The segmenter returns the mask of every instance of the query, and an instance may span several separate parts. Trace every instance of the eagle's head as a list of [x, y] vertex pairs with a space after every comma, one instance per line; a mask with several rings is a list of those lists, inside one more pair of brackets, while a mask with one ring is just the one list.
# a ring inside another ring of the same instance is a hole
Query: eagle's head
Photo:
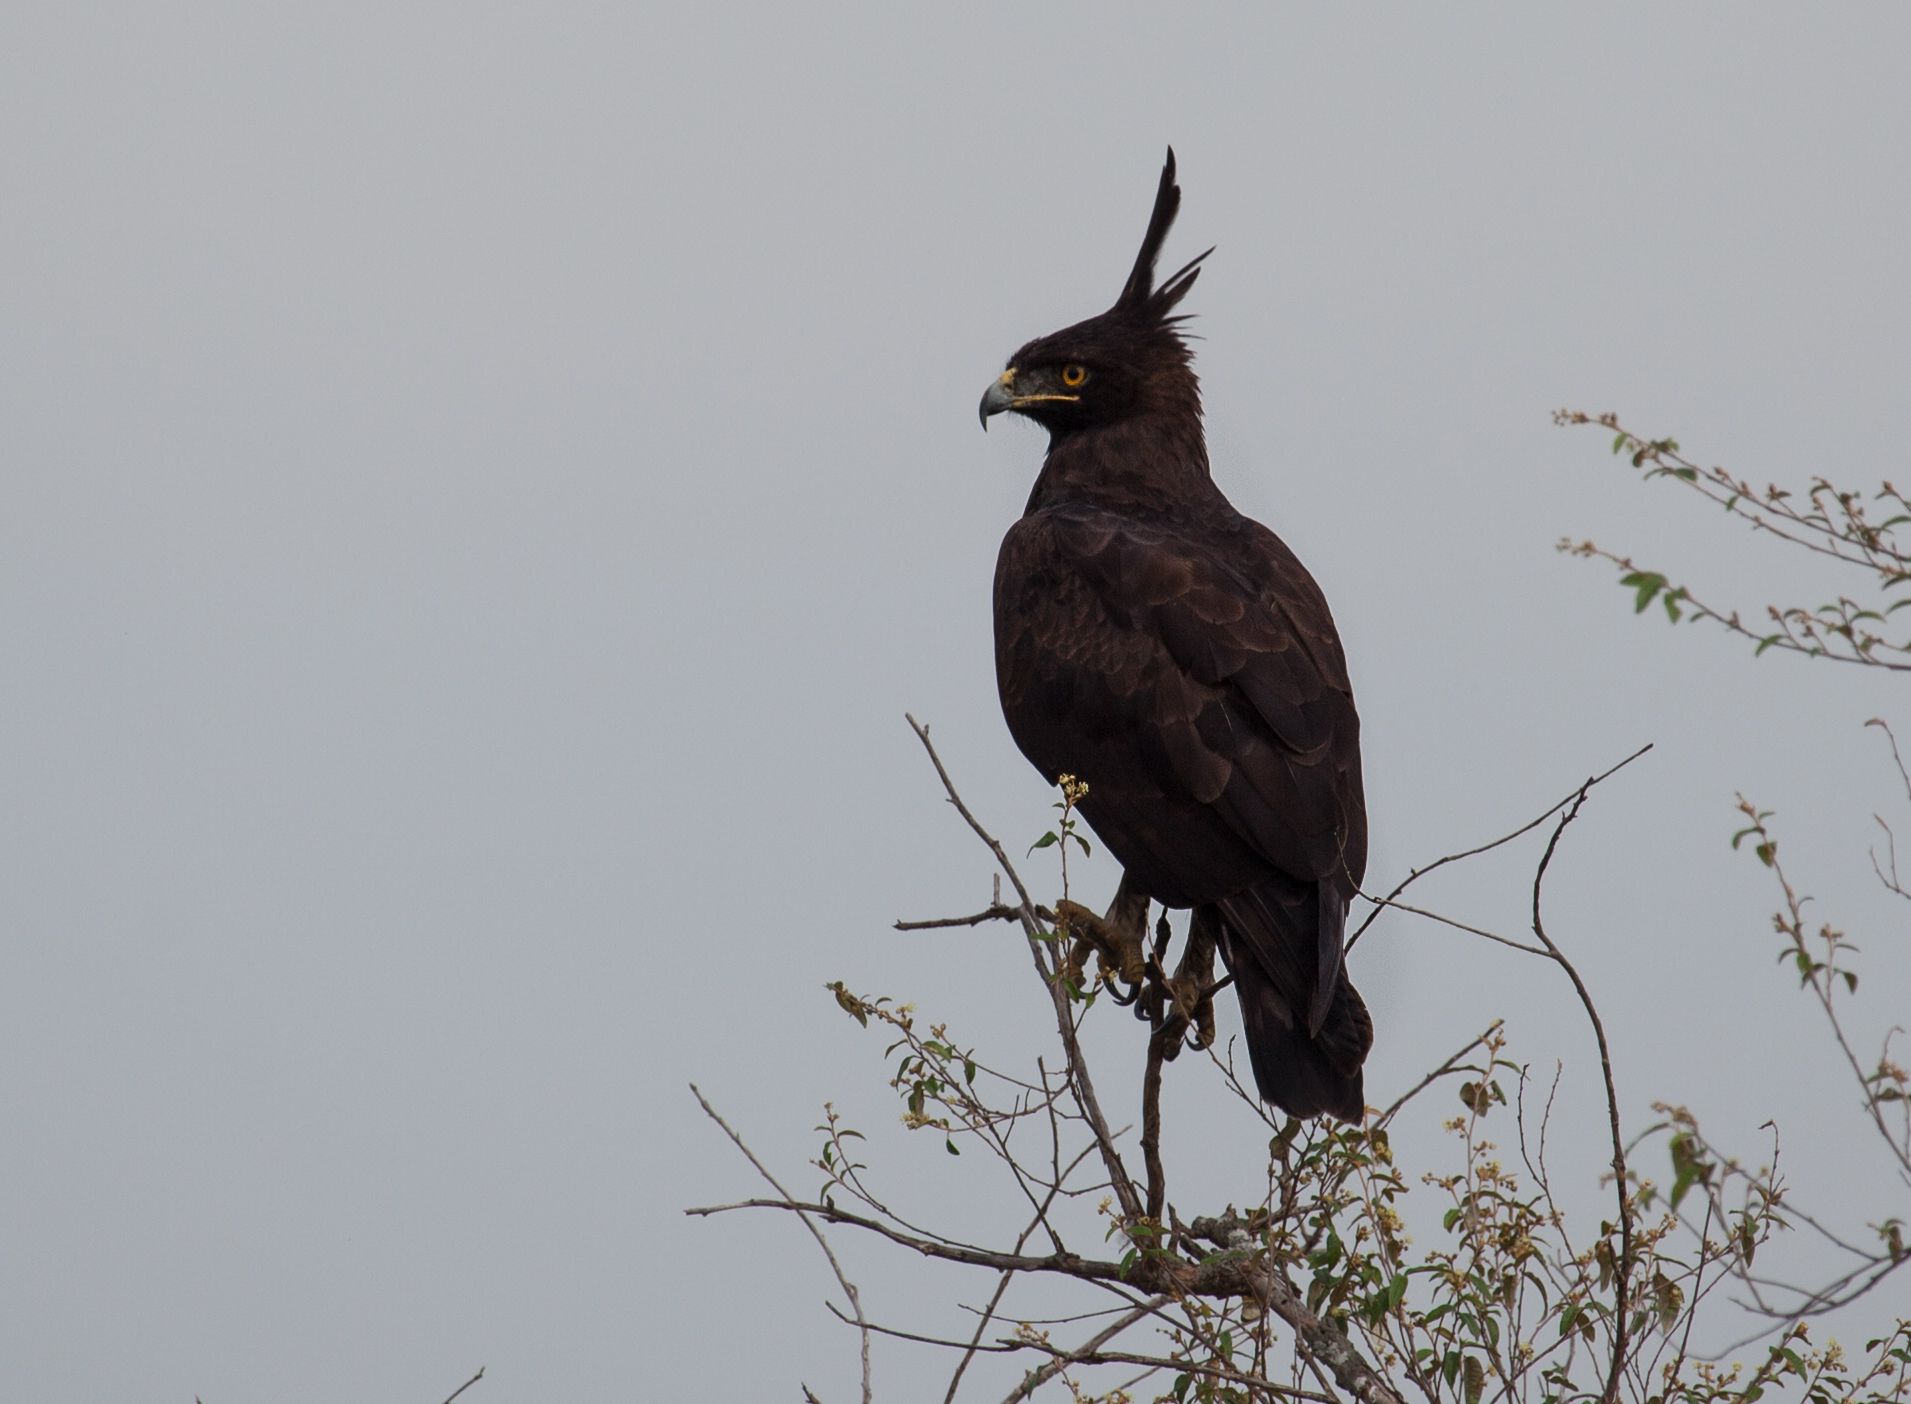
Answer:
[[985, 392], [979, 408], [984, 429], [991, 416], [1010, 409], [1044, 425], [1055, 439], [1151, 411], [1199, 412], [1199, 398], [1188, 346], [1177, 328], [1188, 318], [1173, 311], [1195, 282], [1208, 249], [1155, 287], [1155, 263], [1180, 202], [1173, 150], [1168, 149], [1149, 225], [1129, 278], [1113, 306], [1097, 316], [1026, 343], [1009, 360], [1007, 367]]

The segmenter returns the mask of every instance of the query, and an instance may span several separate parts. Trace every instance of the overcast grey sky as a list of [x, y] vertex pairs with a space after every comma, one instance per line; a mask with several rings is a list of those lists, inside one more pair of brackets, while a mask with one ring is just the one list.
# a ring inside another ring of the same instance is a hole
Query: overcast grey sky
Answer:
[[[1576, 825], [1551, 886], [1557, 928], [1610, 1012], [1627, 1110], [1685, 1100], [1755, 1154], [1755, 1126], [1780, 1115], [1797, 1184], [1850, 1158], [1851, 1103], [1804, 1004], [1771, 969], [1767, 887], [1726, 845], [1737, 788], [1778, 811], [1792, 861], [1855, 931], [1879, 916], [1863, 852], [1892, 796], [1870, 715], [1910, 724], [1900, 689], [1634, 619], [1605, 570], [1554, 555], [1559, 535], [1592, 535], [1748, 605], [1821, 585], [1548, 422], [1556, 405], [1613, 409], [1757, 480], [1900, 478], [1910, 315], [1911, 19], [1902, 8], [1265, 9], [584, 6], [0, 6], [0, 901], [0, 1398], [435, 1401], [484, 1363], [472, 1404], [564, 1399], [851, 1397], [854, 1341], [820, 1306], [830, 1280], [793, 1221], [683, 1220], [682, 1206], [752, 1193], [752, 1179], [684, 1091], [692, 1077], [799, 1187], [824, 1098], [873, 1133], [900, 1200], [960, 1215], [942, 1148], [899, 1136], [876, 1044], [829, 1005], [825, 979], [929, 1003], [970, 1041], [1032, 1049], [1046, 1015], [1005, 932], [904, 939], [890, 919], [971, 910], [988, 894], [985, 856], [952, 821], [901, 715], [927, 718], [971, 803], [1015, 847], [1047, 827], [1049, 797], [999, 720], [987, 630], [992, 558], [1041, 458], [1032, 426], [976, 432], [974, 401], [1013, 347], [1108, 304], [1129, 265], [1169, 141], [1186, 191], [1169, 258], [1219, 245], [1192, 299], [1217, 478], [1310, 563], [1341, 621], [1364, 718], [1375, 881], [1509, 828], [1645, 741], [1658, 745]], [[1584, 1031], [1555, 973], [1429, 926], [1380, 925], [1354, 957], [1378, 1030], [1368, 1095], [1384, 1103], [1493, 1017], [1596, 1118]], [[1171, 1089], [1187, 1203], [1254, 1196], [1258, 1138], [1191, 1061]], [[903, 1326], [944, 1323], [975, 1286], [845, 1245], [870, 1301]], [[1458, 873], [1425, 896], [1469, 919], [1519, 925], [1532, 853]], [[1868, 942], [1880, 1002], [1906, 989], [1904, 946]], [[918, 1397], [912, 1356], [882, 1349], [885, 1398]], [[1140, 1045], [1114, 1010], [1094, 1034], [1117, 1065]]]

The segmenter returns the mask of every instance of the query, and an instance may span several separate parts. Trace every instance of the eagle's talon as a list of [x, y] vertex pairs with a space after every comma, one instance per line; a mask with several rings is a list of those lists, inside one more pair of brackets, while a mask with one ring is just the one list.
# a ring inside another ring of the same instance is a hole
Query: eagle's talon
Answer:
[[1210, 1047], [1215, 1038], [1215, 1014], [1212, 995], [1206, 991], [1204, 982], [1172, 977], [1164, 983], [1173, 1005], [1174, 1016], [1182, 1022], [1182, 1032], [1175, 1042], [1177, 1047], [1166, 1055], [1171, 1058], [1183, 1041], [1198, 1052]]

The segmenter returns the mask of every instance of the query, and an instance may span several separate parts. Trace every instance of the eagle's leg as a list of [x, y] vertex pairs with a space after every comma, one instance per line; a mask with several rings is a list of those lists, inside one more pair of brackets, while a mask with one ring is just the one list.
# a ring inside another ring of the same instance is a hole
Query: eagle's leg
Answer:
[[1164, 911], [1155, 956], [1151, 962], [1149, 988], [1137, 1008], [1138, 1016], [1145, 1017], [1158, 1032], [1165, 1028], [1162, 1057], [1170, 1062], [1177, 1057], [1184, 1042], [1198, 1050], [1211, 1046], [1215, 1035], [1212, 989], [1217, 937], [1205, 909], [1196, 908], [1190, 918], [1188, 939], [1174, 974], [1169, 976], [1162, 963], [1168, 930]]
[[[1154, 944], [1146, 962], [1147, 980], [1139, 992], [1133, 1006], [1134, 1017], [1158, 1030], [1163, 1024], [1166, 997], [1167, 977], [1164, 963], [1168, 947], [1172, 939], [1172, 929], [1167, 910], [1164, 906], [1156, 922]], [[1178, 1051], [1180, 1039], [1178, 1034], [1164, 1055], [1171, 1060]]]
[[1217, 945], [1215, 933], [1209, 921], [1196, 914], [1190, 920], [1188, 938], [1175, 972], [1167, 984], [1178, 1012], [1188, 1021], [1193, 1033], [1190, 1043], [1196, 1050], [1211, 1046], [1215, 1036], [1215, 1015], [1212, 992]]
[[1103, 968], [1131, 986], [1142, 981], [1146, 965], [1145, 946], [1150, 897], [1132, 885], [1125, 873], [1107, 912], [1100, 916], [1067, 898], [1056, 905], [1057, 923], [1077, 937], [1068, 964], [1078, 974], [1089, 947], [1099, 954]]

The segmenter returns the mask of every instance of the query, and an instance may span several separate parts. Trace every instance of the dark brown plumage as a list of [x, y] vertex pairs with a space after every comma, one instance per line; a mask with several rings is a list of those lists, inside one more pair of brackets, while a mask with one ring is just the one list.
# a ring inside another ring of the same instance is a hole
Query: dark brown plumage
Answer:
[[1367, 838], [1355, 704], [1337, 631], [1320, 587], [1278, 536], [1234, 509], [1210, 477], [1197, 382], [1174, 309], [1196, 280], [1205, 253], [1156, 286], [1153, 268], [1181, 199], [1170, 150], [1143, 245], [1120, 297], [1106, 313], [1024, 345], [982, 400], [982, 417], [1013, 409], [1049, 429], [1050, 448], [1023, 515], [1002, 541], [994, 592], [997, 673], [1003, 711], [1018, 747], [1049, 780], [1071, 772], [1090, 786], [1080, 811], [1125, 869], [1125, 882], [1215, 932], [1239, 994], [1253, 1072], [1262, 1097], [1296, 1115], [1363, 1116], [1361, 1066], [1373, 1038], [1367, 1010], [1342, 969], [1346, 908], [1364, 873]]

